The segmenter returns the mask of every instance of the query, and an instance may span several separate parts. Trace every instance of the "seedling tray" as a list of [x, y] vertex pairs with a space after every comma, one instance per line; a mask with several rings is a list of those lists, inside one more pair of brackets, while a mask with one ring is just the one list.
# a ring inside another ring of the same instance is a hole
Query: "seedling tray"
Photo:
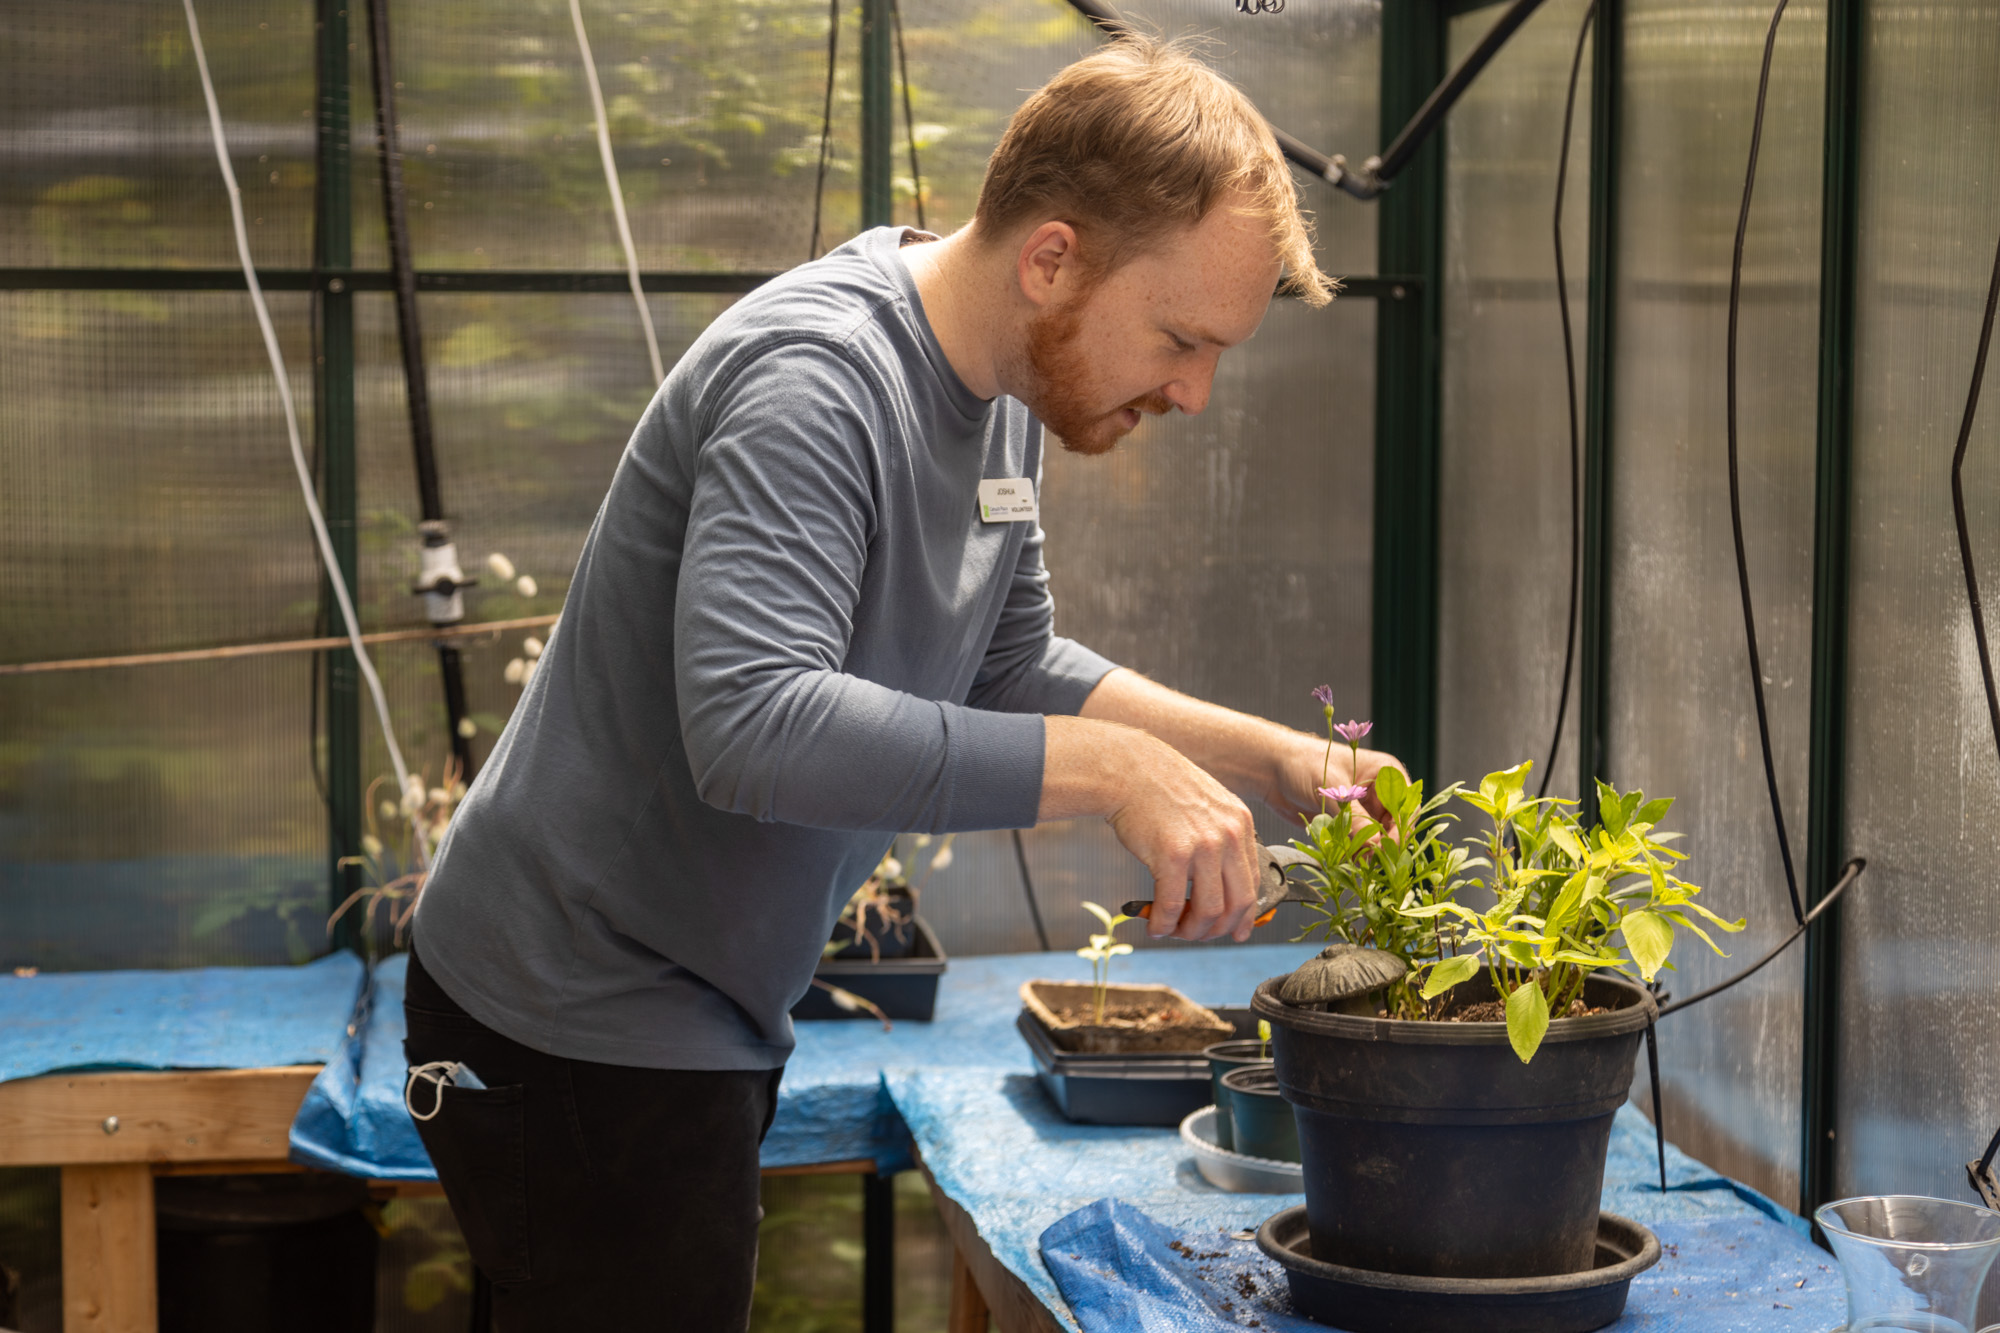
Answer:
[[[1055, 1046], [1045, 1027], [1023, 1008], [1016, 1023], [1034, 1058], [1038, 1079], [1065, 1119], [1078, 1123], [1113, 1125], [1174, 1127], [1211, 1101], [1208, 1061], [1198, 1052], [1131, 1054], [1091, 1054], [1062, 1051]], [[1237, 1035], [1254, 1037], [1256, 1019], [1247, 1008], [1206, 1006], [1234, 1027]]]
[[[917, 938], [911, 956], [873, 961], [869, 959], [824, 959], [816, 969], [814, 977], [875, 1003], [891, 1020], [931, 1021], [940, 980], [947, 967], [946, 954], [927, 922], [919, 916], [915, 922]], [[872, 1018], [868, 1013], [852, 1014], [836, 1006], [828, 992], [815, 985], [790, 1010], [793, 1020]]]

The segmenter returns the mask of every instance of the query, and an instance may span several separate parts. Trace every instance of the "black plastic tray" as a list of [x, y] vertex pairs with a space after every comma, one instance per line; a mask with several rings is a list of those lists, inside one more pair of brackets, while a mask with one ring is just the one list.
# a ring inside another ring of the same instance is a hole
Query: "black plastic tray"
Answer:
[[[916, 920], [917, 939], [913, 953], [906, 958], [823, 960], [816, 969], [815, 977], [875, 1003], [891, 1019], [930, 1021], [933, 1017], [939, 981], [947, 966], [947, 956], [928, 923], [919, 916]], [[869, 1013], [851, 1014], [839, 1008], [825, 990], [814, 985], [790, 1010], [793, 1020], [844, 1019], [858, 1017], [873, 1020]]]
[[[1016, 1022], [1032, 1054], [1040, 1083], [1065, 1118], [1075, 1123], [1172, 1127], [1213, 1100], [1207, 1060], [1198, 1053], [1108, 1054], [1065, 1052], [1056, 1047], [1044, 1027], [1024, 1007]], [[1255, 1037], [1256, 1018], [1247, 1007], [1210, 1006], [1211, 1010], [1235, 1028], [1237, 1037]]]
[[1588, 1333], [1616, 1321], [1624, 1310], [1630, 1281], [1661, 1258], [1661, 1244], [1646, 1227], [1613, 1214], [1600, 1213], [1594, 1267], [1581, 1272], [1534, 1278], [1487, 1279], [1443, 1278], [1372, 1272], [1313, 1260], [1304, 1205], [1273, 1214], [1257, 1231], [1258, 1249], [1285, 1268], [1294, 1309], [1315, 1320], [1359, 1333]]

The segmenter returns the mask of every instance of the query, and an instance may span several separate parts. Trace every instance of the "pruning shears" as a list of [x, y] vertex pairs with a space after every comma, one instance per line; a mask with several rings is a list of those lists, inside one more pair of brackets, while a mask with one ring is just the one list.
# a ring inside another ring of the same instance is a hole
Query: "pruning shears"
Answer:
[[[1268, 845], [1261, 849], [1261, 871], [1256, 903], [1257, 915], [1252, 924], [1260, 927], [1273, 919], [1278, 906], [1286, 902], [1317, 902], [1320, 896], [1302, 886], [1293, 885], [1286, 877], [1286, 872], [1293, 867], [1316, 864], [1311, 856], [1292, 847]], [[1129, 917], [1150, 919], [1154, 904], [1153, 900], [1135, 900], [1124, 903], [1120, 912]]]

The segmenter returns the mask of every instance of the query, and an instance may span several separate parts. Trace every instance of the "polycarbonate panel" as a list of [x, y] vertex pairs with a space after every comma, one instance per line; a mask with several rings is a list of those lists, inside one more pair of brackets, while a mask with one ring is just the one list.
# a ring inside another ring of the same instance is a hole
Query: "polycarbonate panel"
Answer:
[[[236, 266], [229, 216], [183, 10], [179, 4], [134, 4], [111, 0], [12, 0], [0, 25], [0, 265]], [[310, 263], [315, 93], [312, 6], [275, 0], [198, 0], [197, 11], [258, 263], [275, 267]]]
[[[1042, 85], [1061, 67], [1097, 48], [1102, 39], [1062, 0], [905, 0], [903, 7], [929, 226], [943, 232], [970, 221], [987, 157], [1024, 93]], [[1201, 38], [1203, 57], [1244, 90], [1268, 117], [1291, 134], [1327, 153], [1343, 152], [1357, 162], [1378, 151], [1380, 0], [1314, 0], [1274, 14], [1244, 15], [1215, 0], [1133, 0], [1117, 12], [1140, 29], [1163, 36]], [[1300, 172], [1302, 202], [1317, 215], [1321, 264], [1340, 275], [1373, 273], [1377, 222], [1374, 210]], [[899, 178], [906, 174], [906, 140], [899, 102], [895, 140]], [[914, 220], [899, 179], [895, 218]]]
[[[1440, 778], [1475, 783], [1483, 774], [1533, 758], [1538, 779], [1548, 757], [1562, 680], [1571, 564], [1570, 427], [1553, 251], [1552, 220], [1567, 80], [1587, 0], [1557, 0], [1542, 7], [1509, 41], [1454, 110], [1446, 136], [1440, 538], [1438, 753]], [[1588, 264], [1590, 81], [1588, 48], [1578, 90], [1564, 212], [1564, 236], [1581, 412]], [[1562, 746], [1550, 791], [1573, 796], [1576, 780], [1576, 684], [1573, 678]], [[1496, 6], [1452, 20], [1450, 58], [1457, 62], [1501, 12]]]
[[[1950, 469], [2000, 223], [2000, 181], [1992, 148], [2000, 134], [2000, 6], [1954, 0], [1920, 9], [1869, 5], [1863, 81], [1846, 779], [1846, 849], [1870, 864], [1841, 910], [1841, 1028], [1834, 1191], [1908, 1191], [1969, 1200], [1962, 1164], [1980, 1154], [2000, 1119], [2000, 1035], [1992, 999], [2000, 984], [2000, 914], [1995, 914], [1995, 862], [2000, 859], [2000, 780], [1952, 523]], [[1989, 635], [1999, 623], [2000, 400], [1991, 365], [1964, 472], [1967, 515], [1984, 591]], [[1984, 1319], [2000, 1319], [1991, 1282]]]
[[[1641, 0], [1627, 6], [1617, 265], [1613, 445], [1610, 467], [1607, 770], [1613, 782], [1678, 800], [1668, 825], [1686, 834], [1686, 878], [1705, 887], [1704, 904], [1751, 927], [1724, 941], [1724, 960], [1681, 931], [1668, 989], [1683, 996], [1733, 974], [1793, 928], [1767, 797], [1746, 656], [1729, 521], [1724, 404], [1728, 270], [1769, 9]], [[1780, 786], [1801, 873], [1806, 815], [1817, 355], [1824, 7], [1793, 3], [1780, 30], [1746, 257], [1741, 323], [1741, 470], [1744, 526]], [[1784, 1200], [1796, 1197], [1800, 1084], [1801, 958], [1795, 950], [1750, 981], [1662, 1025], [1659, 1034], [1668, 1135], [1699, 1158]]]
[[[623, 190], [643, 268], [782, 270], [806, 259], [826, 75], [828, 6], [821, 0], [757, 0], [717, 5], [668, 0], [613, 5], [587, 0], [582, 9], [605, 100]], [[459, 0], [395, 7], [393, 38], [413, 244], [418, 267], [624, 268], [599, 152], [582, 57], [567, 7], [526, 0]], [[859, 5], [845, 5], [827, 217], [832, 244], [852, 233], [857, 217]], [[381, 264], [381, 224], [372, 145], [373, 111], [364, 39], [355, 68], [357, 255]]]
[[[0, 298], [0, 548], [0, 626], [7, 661], [48, 661], [303, 637], [311, 634], [317, 573], [274, 385], [243, 294], [11, 293]], [[324, 813], [310, 780], [308, 658], [296, 655], [0, 678], [0, 965], [66, 968], [290, 961], [324, 951], [323, 937], [306, 908], [324, 900]], [[296, 373], [308, 367], [303, 296], [272, 299]], [[294, 392], [309, 403], [309, 382], [299, 373]]]

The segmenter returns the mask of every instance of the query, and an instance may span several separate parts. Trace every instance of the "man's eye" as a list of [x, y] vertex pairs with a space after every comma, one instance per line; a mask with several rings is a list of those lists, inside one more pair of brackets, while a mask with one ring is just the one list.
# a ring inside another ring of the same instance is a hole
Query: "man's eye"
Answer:
[[1170, 339], [1175, 351], [1182, 353], [1192, 352], [1194, 348], [1193, 344], [1186, 341], [1178, 336], [1169, 334]]

